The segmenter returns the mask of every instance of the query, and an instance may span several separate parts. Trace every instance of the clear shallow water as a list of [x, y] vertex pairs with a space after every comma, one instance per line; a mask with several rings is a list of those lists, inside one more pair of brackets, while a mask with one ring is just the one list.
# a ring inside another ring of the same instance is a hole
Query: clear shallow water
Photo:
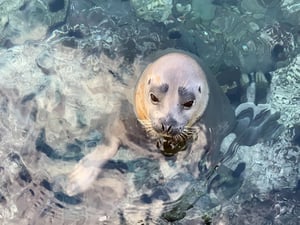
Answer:
[[[1, 144], [0, 159], [1, 186], [0, 193], [0, 222], [4, 224], [169, 224], [160, 214], [172, 210], [175, 218], [181, 218], [186, 213], [185, 218], [170, 224], [208, 224], [211, 217], [214, 224], [279, 224], [285, 222], [296, 225], [299, 217], [299, 147], [296, 137], [294, 125], [299, 121], [299, 112], [297, 112], [299, 89], [291, 89], [288, 84], [281, 86], [280, 93], [274, 86], [269, 101], [275, 110], [282, 111], [282, 121], [287, 128], [277, 141], [268, 143], [260, 143], [252, 147], [240, 147], [211, 184], [209, 195], [206, 190], [207, 181], [196, 180], [187, 171], [179, 169], [167, 160], [156, 161], [140, 156], [126, 148], [121, 148], [117, 155], [106, 166], [90, 190], [73, 198], [65, 194], [66, 177], [79, 159], [91, 151], [101, 142], [108, 115], [112, 113], [115, 105], [119, 104], [120, 95], [130, 95], [140, 71], [136, 65], [141, 63], [138, 59], [133, 62], [130, 54], [143, 54], [155, 49], [188, 44], [182, 40], [170, 40], [164, 32], [165, 26], [156, 24], [152, 25], [135, 22], [151, 32], [143, 34], [131, 32], [135, 26], [122, 28], [120, 21], [116, 22], [110, 17], [110, 13], [117, 18], [123, 18], [121, 9], [128, 9], [128, 4], [120, 2], [120, 8], [106, 3], [99, 3], [102, 8], [111, 10], [98, 11], [87, 3], [84, 7], [73, 0], [68, 23], [76, 23], [75, 18], [86, 23], [98, 21], [95, 28], [90, 28], [91, 33], [79, 30], [84, 36], [80, 38], [75, 30], [61, 32], [53, 31], [38, 38], [34, 33], [35, 29], [20, 28], [26, 35], [20, 34], [17, 40], [11, 33], [7, 37], [14, 45], [9, 47], [3, 43], [0, 60], [1, 111], [0, 134]], [[289, 74], [289, 80], [297, 81], [299, 64], [295, 57], [290, 56], [290, 66], [282, 73]], [[128, 40], [122, 40], [122, 32], [126, 34], [130, 32], [135, 44]], [[297, 99], [293, 102], [289, 103], [282, 93], [289, 93]], [[188, 193], [179, 204], [171, 203], [184, 193]], [[281, 74], [273, 75], [277, 83], [270, 84], [280, 86]], [[227, 174], [233, 171], [239, 174], [236, 180]], [[10, 18], [14, 18], [15, 14], [17, 7], [9, 11]], [[85, 13], [99, 17], [85, 20]], [[128, 21], [134, 20], [135, 15], [129, 13]], [[285, 110], [279, 106], [291, 107], [294, 111]], [[206, 49], [209, 55], [213, 55], [213, 51]], [[87, 13], [83, 7], [90, 8]], [[31, 7], [38, 5], [30, 2]], [[195, 206], [190, 209], [191, 202]], [[208, 215], [206, 219], [202, 215]]]

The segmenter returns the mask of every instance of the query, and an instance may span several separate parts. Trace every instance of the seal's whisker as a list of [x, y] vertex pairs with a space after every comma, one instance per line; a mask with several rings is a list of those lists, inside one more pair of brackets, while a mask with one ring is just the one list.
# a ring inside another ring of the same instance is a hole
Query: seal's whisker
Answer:
[[181, 142], [186, 140], [186, 138], [183, 133], [179, 135], [180, 139]]
[[184, 139], [184, 137], [182, 133], [181, 132], [178, 136], [177, 134], [178, 140], [179, 141], [185, 140]]
[[183, 131], [184, 132], [189, 135], [194, 135], [192, 134], [196, 132], [196, 129], [192, 127], [185, 127]]
[[174, 136], [175, 141], [180, 141], [181, 139], [181, 138], [180, 134]]
[[147, 134], [152, 138], [158, 138], [159, 136], [159, 134], [154, 130], [152, 126], [151, 121], [145, 120], [140, 120], [140, 121], [144, 128]]
[[183, 131], [181, 134], [182, 137], [187, 138], [188, 138], [189, 134], [187, 132]]

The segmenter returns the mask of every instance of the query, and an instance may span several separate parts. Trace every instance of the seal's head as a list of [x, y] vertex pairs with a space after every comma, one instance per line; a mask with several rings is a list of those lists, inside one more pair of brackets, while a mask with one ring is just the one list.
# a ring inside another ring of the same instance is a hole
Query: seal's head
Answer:
[[163, 138], [181, 141], [192, 135], [192, 127], [205, 111], [209, 98], [209, 88], [205, 73], [197, 61], [192, 57], [186, 54], [179, 52], [174, 52], [163, 55], [147, 66], [139, 79], [136, 86], [134, 106], [136, 115], [138, 119], [152, 138]]

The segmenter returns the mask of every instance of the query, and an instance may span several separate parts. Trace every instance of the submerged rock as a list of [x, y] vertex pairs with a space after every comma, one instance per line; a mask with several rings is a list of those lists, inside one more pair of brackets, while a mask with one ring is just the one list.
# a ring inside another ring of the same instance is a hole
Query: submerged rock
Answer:
[[282, 0], [281, 7], [281, 11], [282, 9], [283, 14], [282, 14], [286, 22], [287, 22], [296, 26], [298, 26], [300, 23], [300, 19], [299, 15], [300, 11], [300, 2], [297, 0]]
[[216, 9], [216, 5], [213, 4], [213, 0], [203, 0], [201, 1], [197, 0], [193, 0], [192, 3], [192, 19], [201, 19], [205, 21], [207, 21], [212, 20], [215, 16]]
[[0, 47], [11, 47], [12, 45], [21, 44], [26, 41], [30, 41], [39, 40], [45, 37], [48, 31], [51, 31], [61, 25], [65, 23], [69, 6], [69, 0], [53, 0], [49, 1], [45, 0], [37, 1], [34, 0], [30, 1], [18, 0], [20, 1], [3, 1], [0, 3], [2, 11], [0, 9], [0, 30], [2, 30], [0, 37]]
[[165, 22], [167, 19], [171, 14], [173, 5], [171, 0], [130, 0], [131, 4], [135, 11], [138, 17], [140, 17], [148, 21]]
[[271, 85], [271, 91], [270, 89], [271, 94], [269, 99], [270, 103], [274, 109], [281, 112], [281, 121], [289, 128], [293, 127], [295, 124], [299, 123], [300, 119], [299, 107], [300, 103], [300, 55], [297, 55], [291, 62], [288, 66], [278, 69], [271, 73], [272, 78]]

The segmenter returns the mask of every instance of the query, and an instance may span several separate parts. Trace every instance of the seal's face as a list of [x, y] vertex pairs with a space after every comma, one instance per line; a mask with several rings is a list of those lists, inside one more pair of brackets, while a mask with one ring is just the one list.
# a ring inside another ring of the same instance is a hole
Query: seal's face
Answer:
[[172, 139], [176, 141], [181, 141], [192, 135], [192, 126], [199, 118], [203, 114], [208, 102], [209, 96], [209, 89], [205, 74], [198, 63], [191, 57], [182, 53], [169, 53], [159, 58], [151, 64], [147, 66], [139, 80], [136, 87], [135, 100], [135, 111], [139, 120], [144, 126], [147, 132], [154, 138], [159, 138], [163, 137], [167, 139]]

